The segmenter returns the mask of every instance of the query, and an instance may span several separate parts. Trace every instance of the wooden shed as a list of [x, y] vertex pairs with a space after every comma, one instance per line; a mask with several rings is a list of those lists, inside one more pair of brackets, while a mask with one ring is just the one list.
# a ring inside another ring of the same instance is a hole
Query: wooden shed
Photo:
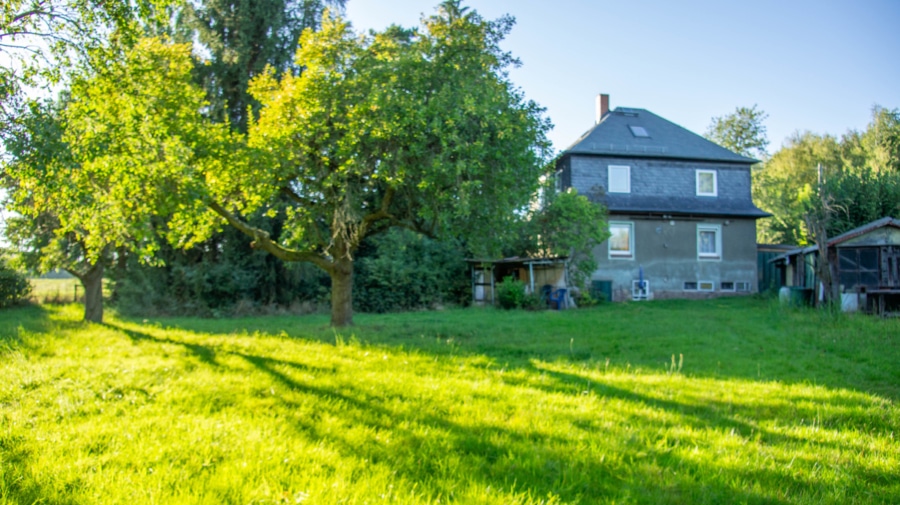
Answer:
[[[850, 311], [859, 309], [883, 314], [900, 310], [900, 220], [890, 217], [885, 217], [854, 229], [830, 239], [827, 243], [829, 260], [834, 280], [839, 286], [843, 308]], [[811, 288], [819, 292], [821, 288], [815, 274], [815, 263], [819, 248], [815, 246], [792, 250], [774, 259], [773, 263], [783, 270], [787, 287]]]
[[472, 285], [473, 303], [477, 305], [494, 304], [496, 300], [495, 293], [495, 286], [505, 278], [510, 277], [524, 282], [527, 293], [541, 293], [550, 290], [552, 294], [562, 295], [565, 301], [564, 306], [573, 306], [569, 289], [567, 271], [568, 257], [527, 258], [513, 257], [500, 259], [471, 259], [465, 260], [469, 263], [472, 277]]

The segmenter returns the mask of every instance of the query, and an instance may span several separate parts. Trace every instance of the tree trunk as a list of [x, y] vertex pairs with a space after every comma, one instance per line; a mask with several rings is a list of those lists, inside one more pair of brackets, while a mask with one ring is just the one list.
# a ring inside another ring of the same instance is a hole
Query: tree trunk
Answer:
[[89, 269], [85, 274], [79, 277], [85, 291], [84, 298], [84, 320], [89, 322], [102, 323], [103, 319], [103, 308], [102, 285], [104, 270], [102, 260], [98, 260], [96, 264]]
[[342, 327], [352, 325], [352, 296], [353, 274], [353, 260], [348, 258], [336, 259], [330, 273], [332, 283], [331, 298], [332, 311], [331, 320], [331, 325], [335, 327]]

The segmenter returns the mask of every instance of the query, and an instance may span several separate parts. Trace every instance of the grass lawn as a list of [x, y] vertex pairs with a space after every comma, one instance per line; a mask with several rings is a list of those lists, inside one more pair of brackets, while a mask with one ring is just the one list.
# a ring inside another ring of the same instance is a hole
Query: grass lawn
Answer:
[[182, 318], [134, 320], [109, 317], [106, 325], [82, 324], [80, 306], [38, 306], [0, 311], [0, 503], [123, 504], [207, 503], [212, 504], [453, 503], [516, 504], [563, 503], [766, 503], [777, 504], [900, 503], [900, 321], [783, 309], [766, 300], [735, 299], [633, 303], [562, 312], [507, 312], [479, 309], [385, 315], [357, 315], [354, 329], [334, 331], [323, 316], [203, 320]]

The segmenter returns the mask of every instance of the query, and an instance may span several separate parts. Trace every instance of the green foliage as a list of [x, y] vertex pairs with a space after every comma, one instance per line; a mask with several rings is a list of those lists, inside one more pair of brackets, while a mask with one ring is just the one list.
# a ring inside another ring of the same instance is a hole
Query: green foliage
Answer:
[[226, 121], [241, 132], [246, 132], [253, 111], [258, 111], [258, 102], [253, 101], [248, 92], [249, 81], [255, 76], [262, 74], [268, 65], [280, 76], [287, 72], [296, 74], [301, 71], [293, 59], [302, 30], [309, 28], [316, 28], [326, 7], [342, 9], [346, 0], [207, 0], [186, 3], [176, 17], [175, 30], [181, 42], [198, 42], [202, 53], [208, 53], [208, 58], [199, 62], [196, 71], [210, 103], [208, 115], [217, 121]]
[[90, 54], [107, 51], [114, 47], [125, 47], [133, 42], [141, 26], [158, 22], [160, 14], [173, 2], [169, 0], [138, 0], [134, 1], [112, 0], [4, 0], [0, 5], [0, 56], [4, 62], [0, 69], [0, 133], [4, 133], [16, 124], [22, 106], [28, 101], [24, 91], [29, 88], [44, 87], [61, 82], [74, 68], [91, 64]]
[[255, 251], [237, 230], [225, 229], [213, 238], [185, 251], [174, 250], [166, 244], [161, 244], [159, 255], [167, 259], [163, 265], [145, 265], [130, 254], [126, 268], [113, 271], [113, 300], [119, 312], [143, 317], [157, 315], [220, 316], [236, 314], [309, 311], [327, 302], [328, 277], [311, 265], [283, 262], [262, 251]]
[[359, 311], [377, 313], [418, 309], [449, 305], [467, 305], [471, 299], [470, 278], [464, 249], [456, 243], [448, 241], [436, 241], [404, 229], [393, 229], [381, 234], [373, 236], [365, 241], [359, 251], [354, 274], [354, 307]]
[[[253, 245], [284, 260], [312, 262], [333, 277], [332, 304], [335, 326], [351, 323], [349, 305], [354, 253], [366, 237], [398, 225], [437, 237], [459, 237], [474, 248], [497, 249], [520, 208], [536, 193], [549, 144], [545, 136], [549, 124], [540, 108], [511, 85], [504, 70], [514, 61], [498, 47], [512, 24], [509, 18], [490, 23], [448, 1], [436, 15], [425, 20], [422, 31], [394, 29], [359, 37], [341, 19], [325, 18], [320, 32], [304, 31], [296, 61], [305, 70], [298, 76], [286, 73], [279, 81], [272, 70], [254, 79], [250, 92], [261, 104], [259, 119], [250, 125], [247, 150], [238, 136], [228, 137], [198, 116], [205, 105], [191, 81], [186, 49], [147, 41], [115, 75], [129, 86], [111, 97], [99, 110], [94, 130], [85, 130], [82, 142], [104, 151], [112, 169], [103, 178], [124, 198], [143, 211], [172, 216], [165, 234], [182, 247], [205, 241], [225, 221], [253, 238]], [[150, 123], [144, 131], [128, 128], [129, 108], [109, 115], [128, 102], [140, 112], [150, 103], [162, 124]], [[253, 214], [284, 218], [284, 229], [276, 236], [245, 221]], [[141, 73], [156, 64], [173, 84], [159, 87], [156, 75]], [[86, 85], [85, 90], [106, 89], [105, 75]], [[139, 150], [118, 149], [129, 145]]]
[[817, 183], [817, 165], [822, 164], [827, 178], [838, 172], [841, 162], [841, 147], [837, 139], [828, 135], [822, 136], [807, 132], [802, 134], [796, 133], [786, 140], [784, 146], [769, 159], [762, 168], [753, 172], [753, 196], [756, 203], [762, 209], [772, 213], [773, 217], [760, 220], [758, 224], [758, 236], [760, 242], [804, 245], [810, 244], [810, 238], [803, 224], [804, 205], [800, 198], [801, 191], [805, 188], [815, 187]]
[[900, 112], [875, 106], [872, 112], [872, 120], [864, 132], [850, 131], [839, 140], [831, 136], [821, 136], [810, 133], [796, 134], [757, 171], [753, 175], [755, 201], [762, 208], [774, 214], [772, 218], [761, 220], [758, 226], [759, 241], [764, 242], [806, 245], [812, 243], [812, 235], [803, 219], [810, 206], [822, 206], [818, 190], [818, 165], [823, 167], [823, 188], [834, 211], [825, 228], [829, 236], [833, 236], [876, 219], [897, 214], [900, 210], [897, 187], [900, 170]]
[[603, 205], [593, 202], [584, 195], [579, 195], [576, 190], [571, 188], [562, 192], [557, 192], [548, 187], [544, 191], [545, 197], [541, 206], [530, 213], [525, 229], [530, 243], [525, 246], [526, 252], [534, 256], [569, 256], [569, 267], [572, 283], [577, 286], [583, 286], [597, 268], [593, 250], [610, 236], [607, 222], [608, 212]]
[[511, 276], [507, 276], [500, 282], [495, 285], [498, 306], [506, 310], [523, 308], [526, 302], [526, 295], [524, 282]]
[[31, 292], [31, 285], [25, 275], [12, 268], [2, 256], [0, 256], [0, 308], [10, 307], [19, 303], [26, 299]]
[[9, 503], [298, 503], [478, 504], [672, 503], [887, 504], [900, 502], [898, 433], [900, 429], [899, 321], [781, 309], [761, 301], [743, 298], [694, 302], [680, 300], [610, 305], [579, 311], [510, 312], [479, 309], [358, 316], [357, 325], [346, 331], [327, 328], [327, 316], [205, 320], [181, 318], [125, 320], [112, 317], [107, 325], [84, 325], [70, 307], [28, 307], [0, 312], [0, 459], [0, 496]]
[[[165, 266], [145, 265], [131, 259], [126, 272], [117, 272], [114, 295], [120, 311], [131, 313], [205, 314], [228, 313], [237, 309], [245, 313], [249, 304], [256, 310], [288, 309], [298, 301], [320, 303], [328, 292], [328, 278], [305, 265], [289, 264], [263, 252], [252, 250], [246, 236], [229, 226], [186, 251], [162, 244], [154, 254], [156, 262]], [[271, 66], [279, 77], [283, 72], [298, 73], [300, 69], [294, 64], [294, 55], [302, 29], [316, 27], [326, 5], [341, 7], [344, 0], [209, 0], [181, 5], [172, 27], [178, 40], [197, 43], [195, 77], [205, 91], [209, 106], [204, 109], [204, 115], [216, 122], [226, 122], [234, 129], [246, 134], [251, 108], [258, 109], [258, 103], [251, 100], [247, 91], [249, 80]], [[245, 216], [253, 227], [278, 236], [285, 222], [283, 213], [268, 218], [263, 211]]]
[[576, 303], [579, 308], [586, 308], [593, 307], [603, 302], [603, 298], [594, 298], [591, 294], [589, 290], [581, 290], [577, 298]]
[[764, 160], [767, 156], [768, 139], [764, 122], [769, 116], [754, 104], [751, 108], [737, 107], [733, 113], [718, 117], [714, 117], [705, 135], [708, 139], [738, 154]]
[[827, 228], [828, 236], [832, 237], [859, 226], [884, 217], [893, 216], [900, 216], [900, 171], [883, 171], [877, 172], [867, 166], [853, 171], [843, 171], [826, 179], [822, 189], [832, 198], [832, 204], [836, 210]]

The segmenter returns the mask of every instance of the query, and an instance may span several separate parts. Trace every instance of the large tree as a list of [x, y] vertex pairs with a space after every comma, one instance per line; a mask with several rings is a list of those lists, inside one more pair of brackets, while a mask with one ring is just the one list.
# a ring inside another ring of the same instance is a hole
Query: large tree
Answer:
[[[340, 326], [352, 323], [352, 280], [355, 252], [364, 238], [398, 225], [432, 236], [454, 236], [485, 251], [512, 233], [521, 208], [533, 197], [544, 174], [549, 145], [545, 135], [550, 126], [539, 106], [529, 101], [509, 81], [505, 70], [516, 61], [498, 46], [514, 22], [508, 16], [492, 23], [448, 0], [418, 29], [391, 28], [381, 33], [358, 35], [340, 18], [325, 18], [320, 32], [304, 31], [296, 61], [305, 70], [299, 75], [286, 74], [279, 80], [272, 71], [254, 80], [250, 91], [261, 104], [259, 119], [251, 123], [245, 149], [201, 116], [196, 88], [190, 86], [189, 51], [183, 46], [144, 45], [150, 56], [135, 55], [126, 67], [142, 69], [127, 75], [115, 70], [96, 76], [84, 90], [72, 94], [80, 105], [75, 137], [83, 150], [101, 156], [108, 171], [97, 170], [116, 201], [170, 217], [165, 235], [184, 247], [203, 240], [226, 222], [252, 238], [254, 246], [284, 260], [310, 262], [328, 273], [332, 281], [332, 324]], [[245, 217], [258, 211], [285, 219], [284, 231], [277, 237], [249, 223]], [[152, 75], [151, 64], [168, 70], [164, 83]], [[128, 92], [112, 91], [125, 78]], [[149, 115], [159, 119], [142, 127], [139, 122]]]
[[811, 240], [805, 227], [803, 218], [806, 208], [801, 197], [802, 192], [816, 187], [818, 178], [817, 168], [821, 163], [826, 178], [838, 172], [842, 163], [840, 144], [835, 137], [807, 132], [793, 134], [773, 156], [767, 160], [763, 167], [753, 173], [753, 196], [756, 204], [774, 216], [760, 221], [758, 227], [759, 241], [773, 243], [807, 245]]
[[6, 148], [11, 157], [3, 166], [3, 185], [10, 191], [8, 207], [17, 214], [9, 234], [24, 253], [33, 255], [34, 263], [46, 268], [64, 267], [79, 278], [85, 287], [85, 320], [102, 322], [102, 283], [104, 267], [115, 250], [131, 250], [151, 262], [157, 246], [156, 235], [161, 231], [153, 217], [193, 210], [170, 199], [146, 197], [182, 187], [183, 167], [193, 166], [202, 171], [207, 159], [225, 163], [229, 154], [222, 149], [210, 155], [229, 138], [226, 125], [202, 124], [196, 117], [204, 105], [202, 92], [190, 81], [191, 64], [187, 47], [174, 47], [149, 38], [126, 52], [125, 61], [87, 71], [86, 76], [73, 78], [70, 92], [61, 104], [32, 104], [28, 113], [20, 117], [14, 134], [6, 138]]
[[733, 113], [713, 118], [705, 136], [710, 140], [724, 147], [744, 156], [753, 157], [761, 160], [767, 157], [766, 149], [769, 143], [764, 122], [768, 115], [755, 105], [751, 107], [737, 107]]
[[245, 133], [250, 121], [250, 111], [259, 108], [248, 92], [248, 83], [268, 67], [274, 70], [277, 76], [287, 73], [298, 73], [300, 69], [295, 64], [294, 55], [301, 33], [306, 29], [317, 29], [325, 8], [342, 9], [346, 0], [205, 0], [185, 3], [176, 18], [175, 28], [180, 41], [199, 43], [201, 61], [197, 68], [197, 73], [210, 101], [209, 115], [219, 121], [228, 119], [233, 128]]
[[[278, 78], [285, 73], [299, 73], [294, 57], [302, 29], [317, 29], [325, 7], [340, 13], [344, 0], [205, 0], [186, 2], [177, 11], [171, 27], [175, 40], [192, 43], [195, 63], [194, 78], [204, 88], [209, 104], [204, 114], [216, 122], [228, 122], [234, 130], [245, 133], [253, 110], [258, 111], [259, 104], [248, 93], [248, 83], [270, 66]], [[245, 235], [229, 226], [187, 251], [162, 245], [157, 253], [160, 265], [145, 265], [135, 261], [119, 262], [113, 274], [110, 294], [122, 311], [164, 310], [189, 311], [196, 313], [247, 306], [247, 301], [265, 305], [277, 304], [288, 305], [297, 299], [311, 296], [308, 279], [317, 276], [311, 269], [283, 262], [268, 253], [251, 250]], [[243, 216], [255, 227], [262, 228], [277, 236], [284, 220], [254, 214]]]
[[22, 109], [13, 106], [23, 88], [41, 86], [59, 82], [71, 68], [87, 63], [92, 51], [109, 49], [112, 42], [127, 44], [133, 41], [142, 24], [153, 23], [164, 6], [172, 4], [174, 0], [6, 0], [0, 4], [0, 132], [4, 131]]
[[[760, 222], [759, 233], [761, 241], [806, 245], [814, 242], [816, 234], [809, 224], [809, 215], [819, 216], [824, 224], [815, 226], [825, 231], [817, 234], [833, 236], [876, 219], [900, 212], [900, 123], [900, 112], [876, 106], [872, 111], [872, 119], [865, 130], [848, 132], [839, 139], [833, 136], [809, 133], [796, 133], [787, 139], [783, 147], [767, 160], [762, 168], [754, 172], [754, 199], [761, 208], [773, 213], [773, 217]], [[829, 210], [823, 208], [823, 201], [828, 203]], [[822, 167], [820, 180], [818, 166]]]

